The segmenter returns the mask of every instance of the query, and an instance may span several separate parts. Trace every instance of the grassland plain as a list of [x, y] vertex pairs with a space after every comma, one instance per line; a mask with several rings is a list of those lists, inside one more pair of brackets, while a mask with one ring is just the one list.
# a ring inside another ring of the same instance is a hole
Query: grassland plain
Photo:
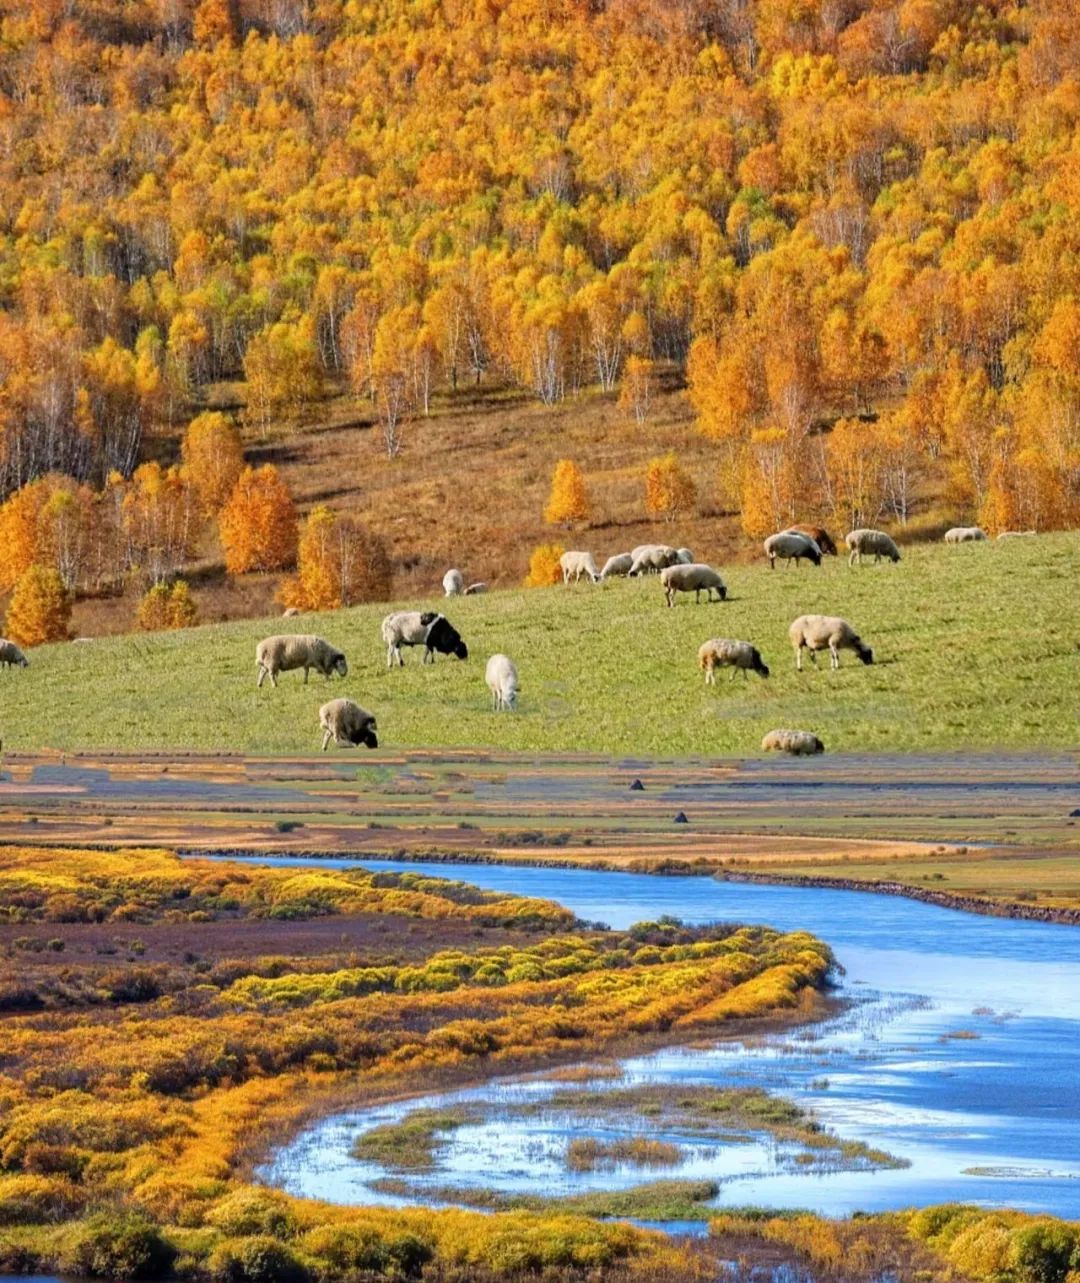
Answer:
[[[812, 728], [831, 750], [868, 751], [985, 748], [1071, 747], [1076, 744], [1080, 621], [1076, 589], [1080, 535], [1073, 533], [991, 545], [908, 547], [901, 563], [848, 567], [841, 558], [821, 567], [770, 571], [764, 564], [732, 566], [726, 573], [729, 602], [697, 606], [689, 598], [666, 610], [657, 579], [501, 592], [444, 603], [429, 599], [400, 606], [444, 605], [470, 645], [470, 661], [440, 660], [432, 670], [413, 652], [404, 670], [388, 672], [378, 624], [390, 607], [377, 604], [289, 621], [261, 620], [35, 649], [30, 669], [0, 674], [0, 734], [9, 749], [201, 749], [293, 753], [318, 747], [317, 707], [327, 698], [348, 694], [376, 713], [384, 748], [488, 745], [508, 750], [580, 750], [643, 755], [739, 755], [757, 752], [762, 733], [781, 724]], [[349, 678], [331, 683], [285, 673], [277, 690], [255, 687], [254, 647], [260, 637], [284, 629], [323, 633], [350, 656]], [[875, 651], [875, 665], [864, 668], [849, 653], [836, 674], [823, 663], [796, 674], [786, 633], [790, 620], [803, 612], [837, 613], [848, 617]], [[759, 646], [774, 675], [705, 688], [696, 665], [696, 648], [709, 636], [745, 637]], [[483, 660], [496, 650], [510, 653], [522, 673], [520, 712], [495, 716], [483, 679]]]

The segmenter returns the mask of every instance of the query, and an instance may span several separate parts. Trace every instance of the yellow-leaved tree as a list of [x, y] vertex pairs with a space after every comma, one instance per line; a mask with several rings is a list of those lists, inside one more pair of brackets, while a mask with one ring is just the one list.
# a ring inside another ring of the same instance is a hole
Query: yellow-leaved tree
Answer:
[[645, 480], [645, 501], [647, 514], [672, 522], [691, 509], [696, 500], [696, 486], [690, 474], [678, 461], [673, 451], [665, 455], [652, 458], [647, 465]]
[[590, 505], [583, 475], [578, 465], [571, 459], [558, 460], [554, 473], [549, 498], [544, 510], [544, 520], [549, 524], [566, 524], [577, 521], [587, 521], [590, 515]]
[[16, 584], [8, 609], [5, 626], [6, 636], [22, 646], [33, 646], [47, 642], [63, 640], [68, 637], [71, 612], [71, 601], [57, 569], [35, 565], [30, 566]]
[[170, 587], [162, 583], [154, 584], [140, 600], [136, 616], [137, 627], [145, 631], [158, 631], [179, 629], [193, 626], [198, 623], [198, 612], [187, 581], [179, 579]]
[[530, 557], [529, 568], [523, 586], [528, 587], [537, 587], [548, 586], [558, 583], [562, 579], [560, 560], [565, 550], [561, 545], [555, 544], [538, 545], [533, 551]]
[[300, 533], [298, 549], [298, 575], [283, 586], [281, 597], [283, 604], [307, 610], [333, 609], [365, 601], [384, 600], [391, 596], [392, 568], [385, 546], [380, 538], [352, 517], [335, 514], [321, 504], [307, 518]]
[[208, 515], [218, 512], [229, 497], [243, 468], [243, 451], [239, 431], [225, 415], [219, 412], [205, 412], [191, 420], [182, 440], [182, 457], [190, 482], [195, 488], [203, 511]]

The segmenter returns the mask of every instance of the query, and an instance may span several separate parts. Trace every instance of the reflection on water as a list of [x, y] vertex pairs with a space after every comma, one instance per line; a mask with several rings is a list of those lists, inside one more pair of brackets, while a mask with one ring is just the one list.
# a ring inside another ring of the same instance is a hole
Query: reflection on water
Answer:
[[[1080, 931], [1064, 926], [979, 917], [893, 897], [854, 892], [722, 883], [702, 878], [649, 876], [566, 868], [366, 862], [368, 866], [460, 878], [482, 887], [556, 899], [583, 918], [620, 927], [668, 913], [690, 922], [723, 921], [764, 922], [781, 929], [808, 929], [829, 942], [846, 972], [843, 992], [859, 1001], [843, 1016], [799, 1036], [704, 1048], [672, 1048], [625, 1062], [627, 1081], [760, 1086], [813, 1107], [828, 1128], [911, 1161], [906, 1170], [794, 1172], [770, 1144], [720, 1147], [713, 1161], [694, 1155], [692, 1173], [720, 1181], [719, 1203], [809, 1207], [831, 1214], [964, 1199], [1080, 1217]], [[501, 1191], [527, 1188], [567, 1123], [576, 1135], [593, 1134], [580, 1118], [548, 1120], [546, 1136], [537, 1132], [539, 1117], [459, 1128], [446, 1142], [432, 1184], [481, 1183]], [[375, 1173], [347, 1156], [355, 1135], [383, 1117], [379, 1110], [323, 1120], [283, 1149], [261, 1175], [293, 1192], [355, 1203], [376, 1201], [368, 1182]], [[546, 1090], [543, 1084], [485, 1086], [454, 1098], [500, 1101], [503, 1093]], [[597, 1174], [559, 1172], [559, 1190], [582, 1191]], [[604, 1172], [602, 1184], [613, 1188], [613, 1173]]]

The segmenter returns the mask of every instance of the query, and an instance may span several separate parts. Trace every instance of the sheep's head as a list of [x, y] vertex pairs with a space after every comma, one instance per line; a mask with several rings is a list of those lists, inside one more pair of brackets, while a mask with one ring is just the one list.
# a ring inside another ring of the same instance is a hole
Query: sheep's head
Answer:
[[28, 658], [25, 655], [21, 655], [17, 662], [17, 665], [25, 668], [29, 666], [30, 662]]
[[873, 653], [872, 648], [863, 645], [858, 651], [858, 655], [860, 659], [865, 665], [869, 665], [873, 663]]
[[718, 588], [719, 597], [721, 601], [725, 601], [727, 598], [727, 590], [725, 585], [720, 584]]
[[339, 653], [334, 660], [332, 666], [332, 671], [336, 672], [340, 677], [345, 678], [348, 671], [347, 662], [345, 656]]
[[467, 660], [468, 656], [468, 649], [466, 643], [460, 638], [454, 647], [452, 653], [460, 660]]
[[379, 746], [376, 730], [376, 720], [372, 717], [362, 724], [353, 737], [353, 743], [358, 745], [362, 744], [369, 749], [375, 749]]
[[757, 661], [756, 670], [761, 677], [765, 679], [769, 678], [770, 674], [770, 670], [768, 666], [763, 663], [759, 656]]

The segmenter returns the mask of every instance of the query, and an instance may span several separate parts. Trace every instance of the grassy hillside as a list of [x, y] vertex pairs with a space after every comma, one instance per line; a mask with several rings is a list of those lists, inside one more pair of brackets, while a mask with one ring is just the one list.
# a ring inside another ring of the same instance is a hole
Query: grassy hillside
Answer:
[[[762, 733], [781, 724], [814, 729], [830, 749], [852, 751], [1076, 745], [1080, 618], [1075, 602], [1080, 535], [1072, 534], [986, 545], [911, 547], [900, 564], [857, 567], [830, 558], [820, 570], [734, 565], [727, 574], [729, 602], [696, 606], [690, 598], [668, 611], [657, 579], [502, 593], [448, 602], [448, 613], [471, 646], [469, 662], [442, 659], [427, 669], [414, 651], [403, 671], [388, 672], [378, 626], [386, 607], [370, 606], [292, 621], [255, 620], [168, 634], [134, 636], [37, 649], [28, 670], [0, 671], [0, 733], [7, 749], [104, 747], [293, 752], [318, 749], [317, 709], [324, 699], [348, 694], [377, 713], [383, 747], [491, 745], [516, 750], [587, 750], [625, 754], [743, 754], [757, 751]], [[320, 632], [346, 651], [352, 667], [345, 682], [284, 674], [277, 690], [255, 688], [254, 646], [259, 637], [282, 628]], [[845, 614], [874, 648], [878, 663], [866, 668], [848, 653], [836, 675], [825, 665], [796, 674], [786, 634], [791, 618], [806, 611]], [[745, 637], [759, 645], [774, 676], [705, 687], [696, 666], [696, 647], [709, 636]], [[501, 649], [517, 660], [524, 689], [517, 715], [492, 714], [482, 672], [487, 656]]]

